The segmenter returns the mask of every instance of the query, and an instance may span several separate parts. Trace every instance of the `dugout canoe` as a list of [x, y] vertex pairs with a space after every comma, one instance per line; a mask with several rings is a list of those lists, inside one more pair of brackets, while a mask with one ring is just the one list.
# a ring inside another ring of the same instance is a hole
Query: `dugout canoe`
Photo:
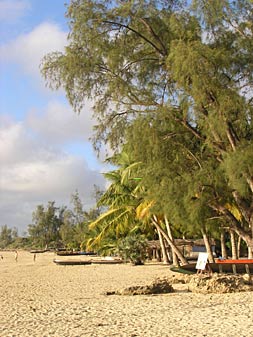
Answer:
[[44, 253], [48, 251], [49, 250], [30, 250], [30, 253], [35, 254], [40, 253]]
[[98, 255], [94, 252], [85, 252], [77, 251], [79, 252], [65, 251], [59, 251], [55, 253], [59, 256], [79, 256], [77, 255], [81, 256], [79, 255], [91, 256]]
[[[217, 259], [215, 263], [209, 263], [208, 265], [210, 268], [212, 272], [220, 273], [243, 274], [247, 273], [249, 274], [253, 274], [253, 259], [239, 259], [235, 260], [227, 259], [221, 260], [223, 259]], [[189, 274], [193, 274], [197, 272], [196, 265], [196, 263], [192, 263], [178, 267], [171, 267], [171, 270], [177, 272]]]
[[69, 260], [64, 260], [54, 259], [53, 262], [58, 265], [82, 265], [99, 264], [119, 264], [123, 263], [123, 261], [119, 259], [99, 259], [101, 260], [96, 259], [92, 260], [77, 260], [73, 259]]
[[120, 264], [124, 262], [123, 260], [117, 259], [103, 259], [97, 260], [95, 259], [90, 261], [92, 262], [90, 263], [95, 264]]
[[63, 266], [70, 265], [90, 265], [91, 263], [91, 261], [89, 260], [62, 260], [54, 259], [53, 262], [58, 265], [65, 265]]

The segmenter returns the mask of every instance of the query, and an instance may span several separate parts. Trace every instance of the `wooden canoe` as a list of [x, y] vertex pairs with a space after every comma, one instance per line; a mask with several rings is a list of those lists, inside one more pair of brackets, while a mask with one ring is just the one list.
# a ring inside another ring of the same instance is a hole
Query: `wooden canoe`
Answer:
[[96, 253], [92, 252], [83, 252], [77, 251], [79, 252], [65, 251], [59, 251], [55, 253], [59, 256], [70, 256], [85, 255], [89, 256], [93, 255], [97, 255]]
[[[209, 263], [209, 266], [212, 271], [213, 272], [220, 273], [243, 274], [247, 273], [249, 274], [253, 274], [253, 259], [224, 260], [219, 260], [219, 259], [214, 263]], [[184, 265], [177, 268], [178, 267], [171, 267], [171, 270], [176, 272], [192, 274], [197, 272], [196, 265], [196, 263], [189, 263], [191, 264]]]
[[40, 253], [44, 253], [48, 251], [46, 250], [31, 250], [30, 253], [35, 254]]
[[61, 260], [55, 259], [52, 261], [58, 265], [66, 265], [64, 266], [69, 265], [90, 265], [91, 263], [91, 261], [89, 260]]
[[64, 260], [55, 259], [52, 261], [58, 265], [82, 265], [99, 264], [118, 264], [123, 263], [123, 261], [119, 259], [103, 259], [97, 260], [99, 259], [89, 260], [76, 260], [74, 259]]
[[253, 259], [216, 259], [216, 261], [215, 262], [219, 264], [253, 264]]
[[105, 259], [97, 260], [95, 259], [90, 261], [92, 262], [90, 263], [95, 264], [120, 264], [124, 262], [123, 260], [117, 259]]

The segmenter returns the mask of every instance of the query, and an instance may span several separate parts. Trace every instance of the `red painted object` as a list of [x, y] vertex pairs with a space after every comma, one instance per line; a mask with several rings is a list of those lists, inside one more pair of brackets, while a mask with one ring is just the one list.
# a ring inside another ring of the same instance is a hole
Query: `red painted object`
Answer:
[[218, 264], [253, 264], [253, 259], [217, 259], [215, 262]]

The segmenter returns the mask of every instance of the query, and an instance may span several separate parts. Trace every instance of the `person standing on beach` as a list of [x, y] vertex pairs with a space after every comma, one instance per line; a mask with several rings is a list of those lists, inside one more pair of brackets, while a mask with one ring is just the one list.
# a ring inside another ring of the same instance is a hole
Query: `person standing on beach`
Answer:
[[34, 263], [36, 260], [36, 254], [35, 252], [33, 257]]
[[17, 263], [18, 259], [18, 253], [16, 249], [15, 254], [15, 260]]

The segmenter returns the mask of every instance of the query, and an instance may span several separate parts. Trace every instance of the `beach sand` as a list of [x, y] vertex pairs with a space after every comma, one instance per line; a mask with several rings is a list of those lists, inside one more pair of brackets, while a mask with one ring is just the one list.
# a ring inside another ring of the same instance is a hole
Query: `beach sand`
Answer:
[[168, 266], [162, 264], [152, 263], [142, 266], [133, 266], [129, 264], [107, 265], [60, 266], [53, 263], [54, 253], [37, 254], [35, 262], [32, 253], [20, 251], [16, 262], [14, 252], [1, 252], [4, 259], [0, 261], [0, 337], [44, 337], [48, 336], [61, 337], [102, 337], [119, 336], [132, 337], [136, 336], [151, 337], [193, 337], [197, 336], [216, 337], [253, 337], [253, 293], [249, 292], [225, 294], [196, 294], [187, 292], [187, 285], [175, 285], [176, 292], [162, 295], [120, 296], [116, 295], [109, 296], [103, 295], [107, 291], [112, 291], [135, 285], [146, 285], [158, 277], [167, 277], [173, 275]]

